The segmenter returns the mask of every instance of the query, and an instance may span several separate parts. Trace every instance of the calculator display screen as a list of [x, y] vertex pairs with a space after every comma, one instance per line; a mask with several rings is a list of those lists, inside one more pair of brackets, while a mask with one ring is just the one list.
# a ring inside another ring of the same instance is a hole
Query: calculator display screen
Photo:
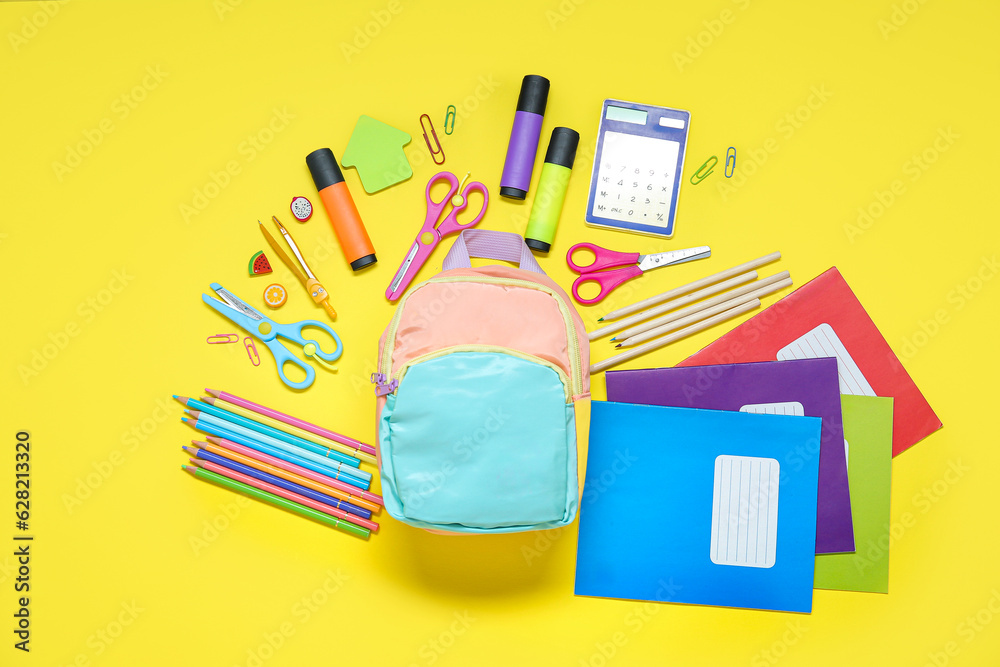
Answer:
[[632, 123], [640, 125], [645, 125], [647, 120], [648, 113], [640, 109], [632, 109], [610, 105], [607, 107], [606, 118], [612, 120]]
[[666, 228], [670, 221], [670, 213], [675, 195], [674, 184], [681, 144], [669, 140], [608, 131], [604, 135], [603, 148], [591, 215], [621, 221]]

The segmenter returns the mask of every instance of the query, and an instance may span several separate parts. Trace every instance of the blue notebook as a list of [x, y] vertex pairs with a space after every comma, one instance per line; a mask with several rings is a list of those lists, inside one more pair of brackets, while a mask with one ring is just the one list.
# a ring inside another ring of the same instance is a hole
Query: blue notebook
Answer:
[[593, 401], [586, 479], [581, 505], [575, 593], [579, 595], [801, 612], [811, 612], [816, 527], [818, 456], [801, 456], [820, 438], [821, 418], [745, 413]]

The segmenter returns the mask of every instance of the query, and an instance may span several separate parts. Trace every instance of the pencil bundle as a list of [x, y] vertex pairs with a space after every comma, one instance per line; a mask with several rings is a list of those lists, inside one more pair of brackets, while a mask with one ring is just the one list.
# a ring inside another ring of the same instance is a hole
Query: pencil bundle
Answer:
[[194, 440], [182, 448], [193, 458], [181, 468], [197, 477], [366, 539], [380, 527], [370, 518], [381, 510], [382, 497], [369, 491], [373, 474], [361, 469], [361, 462], [376, 463], [372, 446], [228, 393], [207, 389], [208, 396], [197, 399], [174, 395], [186, 408], [183, 421], [205, 435], [205, 440]]
[[634, 348], [591, 365], [591, 373], [596, 373], [622, 362], [671, 343], [757, 308], [761, 305], [760, 299], [792, 285], [789, 272], [784, 271], [758, 280], [757, 268], [781, 258], [780, 252], [775, 252], [608, 313], [598, 321], [617, 320], [588, 334], [591, 341], [610, 333], [616, 334], [610, 340], [617, 343], [616, 348]]

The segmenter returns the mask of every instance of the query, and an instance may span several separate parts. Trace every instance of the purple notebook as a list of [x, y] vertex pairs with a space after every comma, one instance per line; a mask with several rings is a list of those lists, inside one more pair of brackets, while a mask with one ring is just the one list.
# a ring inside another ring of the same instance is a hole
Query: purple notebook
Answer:
[[826, 358], [720, 365], [613, 371], [606, 372], [607, 397], [608, 401], [679, 407], [818, 417], [822, 418], [821, 440], [818, 447], [807, 448], [779, 463], [793, 474], [803, 466], [803, 460], [819, 454], [818, 500], [816, 538], [816, 553], [855, 552], [837, 361], [831, 357]]

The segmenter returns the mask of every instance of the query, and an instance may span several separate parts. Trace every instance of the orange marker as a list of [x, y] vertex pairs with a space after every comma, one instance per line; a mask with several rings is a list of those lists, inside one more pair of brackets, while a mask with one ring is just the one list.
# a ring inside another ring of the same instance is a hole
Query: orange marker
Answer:
[[321, 148], [306, 156], [306, 162], [346, 259], [350, 262], [352, 269], [356, 271], [377, 262], [374, 248], [351, 196], [341, 170], [330, 148]]

